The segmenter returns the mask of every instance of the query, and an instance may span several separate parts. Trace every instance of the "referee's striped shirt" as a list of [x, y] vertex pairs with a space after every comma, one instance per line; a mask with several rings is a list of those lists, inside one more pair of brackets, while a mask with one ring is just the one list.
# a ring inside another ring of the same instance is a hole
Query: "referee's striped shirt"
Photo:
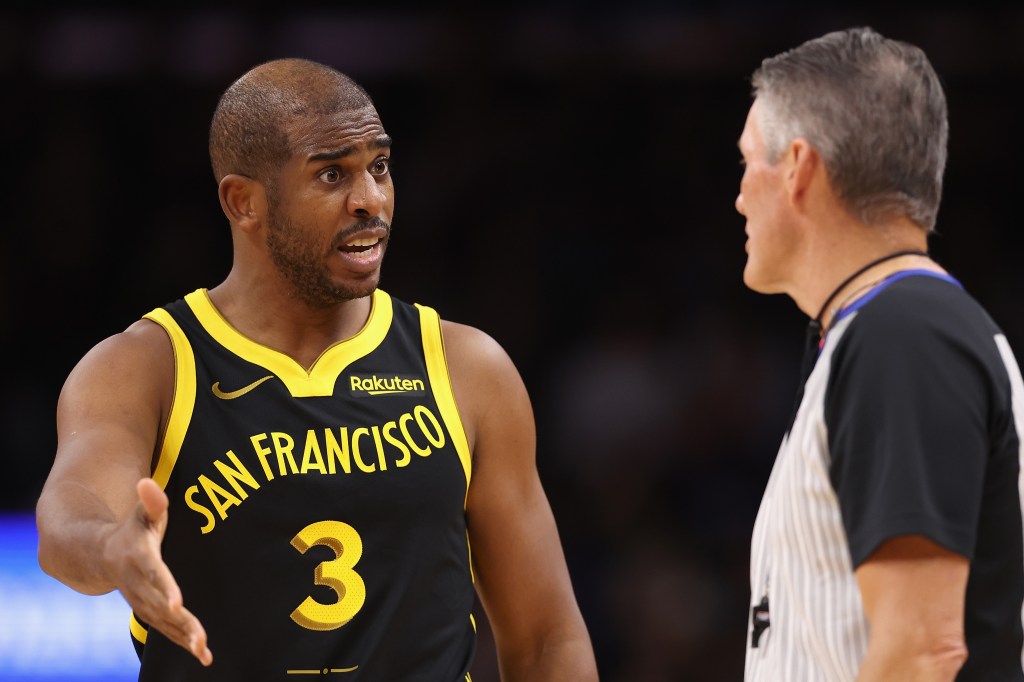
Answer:
[[971, 560], [964, 623], [969, 657], [957, 678], [958, 682], [1024, 682], [1024, 531], [1022, 527], [1024, 402], [1024, 381], [1006, 339], [988, 315], [952, 278], [927, 271], [899, 271], [838, 316], [806, 381], [794, 419], [780, 447], [754, 527], [751, 552], [751, 614], [745, 672], [747, 682], [811, 682], [854, 681], [867, 647], [869, 633], [854, 572], [884, 540], [901, 535], [922, 535]]

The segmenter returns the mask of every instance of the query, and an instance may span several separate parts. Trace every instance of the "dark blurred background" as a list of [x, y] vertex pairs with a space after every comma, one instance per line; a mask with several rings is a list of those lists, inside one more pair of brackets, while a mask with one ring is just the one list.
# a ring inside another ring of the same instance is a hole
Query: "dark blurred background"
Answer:
[[[865, 24], [926, 49], [946, 87], [952, 128], [945, 194], [932, 253], [987, 307], [1019, 353], [1024, 352], [1020, 226], [1016, 225], [1022, 145], [1016, 95], [1024, 79], [1024, 8], [1019, 4], [850, 4], [794, 2], [624, 2], [564, 2], [473, 5], [283, 3], [273, 13], [242, 5], [157, 11], [70, 8], [0, 13], [4, 223], [0, 241], [0, 329], [6, 361], [0, 428], [3, 438], [0, 509], [31, 510], [53, 458], [55, 402], [66, 375], [92, 344], [195, 288], [216, 286], [230, 267], [230, 240], [207, 157], [207, 123], [221, 91], [248, 68], [265, 59], [295, 55], [324, 61], [350, 74], [368, 89], [395, 144], [396, 220], [381, 286], [400, 299], [433, 305], [443, 317], [480, 327], [501, 342], [516, 362], [533, 397], [539, 433], [538, 465], [554, 509], [578, 596], [605, 681], [740, 680], [748, 609], [747, 559], [750, 529], [792, 402], [806, 319], [787, 298], [754, 295], [742, 286], [744, 223], [733, 207], [741, 172], [736, 144], [749, 106], [749, 75], [764, 58], [830, 30]], [[496, 681], [487, 621], [478, 613], [482, 634], [475, 681]]]

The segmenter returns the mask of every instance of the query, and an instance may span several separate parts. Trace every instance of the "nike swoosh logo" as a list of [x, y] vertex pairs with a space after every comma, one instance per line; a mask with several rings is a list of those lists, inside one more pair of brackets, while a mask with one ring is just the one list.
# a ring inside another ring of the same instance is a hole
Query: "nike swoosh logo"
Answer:
[[225, 400], [231, 400], [244, 395], [266, 381], [273, 378], [273, 375], [268, 375], [248, 385], [233, 391], [222, 391], [219, 385], [219, 381], [214, 383], [211, 388], [214, 395], [219, 398]]

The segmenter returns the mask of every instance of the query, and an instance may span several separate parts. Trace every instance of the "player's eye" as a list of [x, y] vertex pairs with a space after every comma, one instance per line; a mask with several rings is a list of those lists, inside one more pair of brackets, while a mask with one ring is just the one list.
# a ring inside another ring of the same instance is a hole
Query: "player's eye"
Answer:
[[370, 167], [371, 174], [378, 176], [383, 176], [388, 174], [392, 165], [389, 157], [381, 156], [374, 160]]
[[332, 184], [339, 182], [341, 175], [337, 168], [332, 167], [326, 169], [320, 173], [319, 178], [324, 182]]

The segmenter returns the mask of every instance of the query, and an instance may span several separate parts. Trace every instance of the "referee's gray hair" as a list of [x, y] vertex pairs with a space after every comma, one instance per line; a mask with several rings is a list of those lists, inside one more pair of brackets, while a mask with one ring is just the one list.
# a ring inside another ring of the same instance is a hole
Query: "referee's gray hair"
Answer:
[[942, 183], [947, 154], [948, 124], [946, 99], [939, 79], [923, 50], [911, 44], [886, 38], [867, 26], [827, 34], [763, 61], [752, 77], [753, 93], [758, 102], [758, 120], [769, 159], [774, 163], [795, 138], [805, 138], [822, 156], [832, 187], [847, 210], [868, 225], [902, 214], [929, 232], [934, 229], [942, 193]]

